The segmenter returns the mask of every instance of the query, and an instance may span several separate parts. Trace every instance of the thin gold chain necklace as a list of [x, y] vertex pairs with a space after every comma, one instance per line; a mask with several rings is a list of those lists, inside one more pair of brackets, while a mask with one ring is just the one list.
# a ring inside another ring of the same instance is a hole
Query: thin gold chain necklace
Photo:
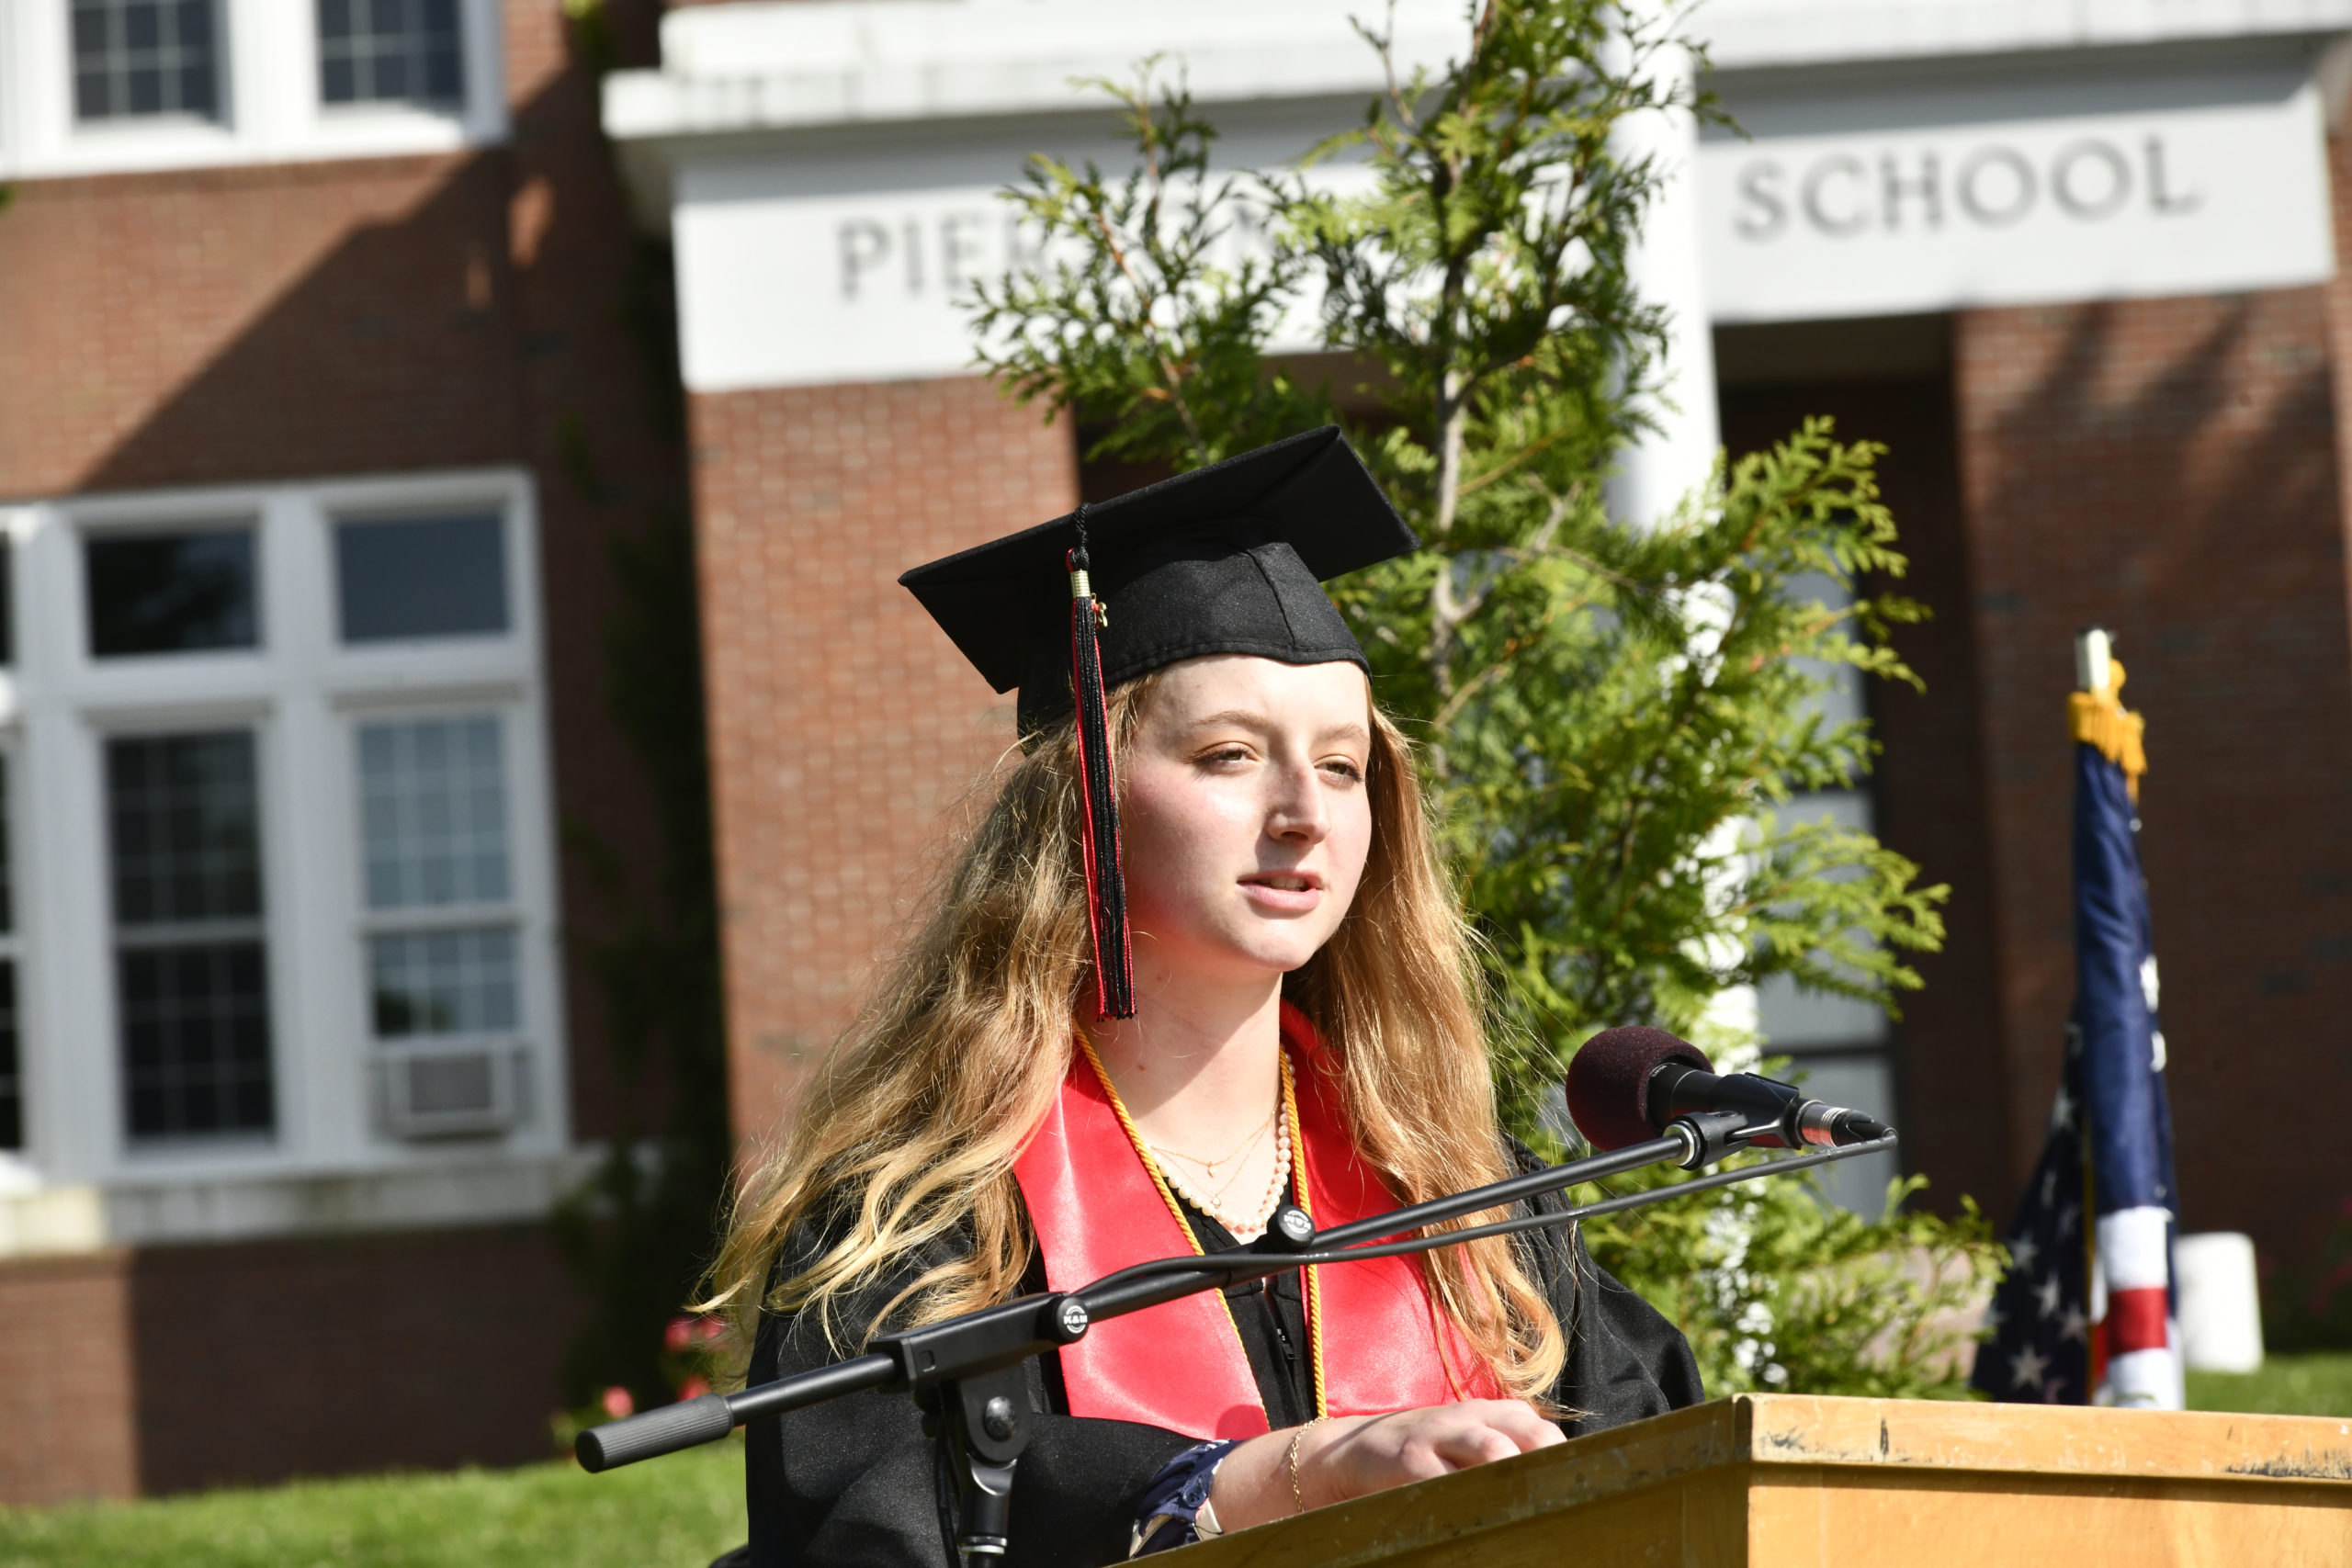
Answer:
[[1216, 1220], [1238, 1239], [1246, 1239], [1261, 1234], [1279, 1203], [1283, 1189], [1290, 1175], [1291, 1151], [1285, 1125], [1277, 1134], [1272, 1169], [1257, 1202], [1244, 1211], [1227, 1207], [1227, 1195], [1244, 1172], [1238, 1169], [1214, 1194], [1196, 1190], [1173, 1166], [1161, 1168], [1165, 1180], [1199, 1212]]
[[1275, 1103], [1264, 1120], [1225, 1154], [1213, 1159], [1207, 1159], [1153, 1142], [1149, 1145], [1156, 1152], [1176, 1157], [1199, 1168], [1212, 1182], [1216, 1180], [1219, 1168], [1233, 1162], [1253, 1148], [1279, 1115], [1282, 1104], [1278, 1087]]
[[[1218, 1180], [1215, 1168], [1207, 1168], [1204, 1184], [1217, 1205], [1222, 1205], [1234, 1186], [1248, 1171], [1250, 1158], [1267, 1132], [1274, 1127], [1274, 1120], [1271, 1115], [1267, 1122], [1228, 1157], [1232, 1168], [1222, 1180]], [[1174, 1167], [1168, 1167], [1171, 1180], [1182, 1182], [1182, 1175]], [[1276, 1153], [1276, 1165], [1282, 1164], [1282, 1149], [1278, 1139]], [[1165, 1154], [1170, 1152], [1153, 1145], [1155, 1152]], [[1203, 1212], [1220, 1212], [1204, 1208]], [[1191, 1156], [1179, 1156], [1189, 1161]], [[1191, 1184], [1184, 1183], [1189, 1192]]]

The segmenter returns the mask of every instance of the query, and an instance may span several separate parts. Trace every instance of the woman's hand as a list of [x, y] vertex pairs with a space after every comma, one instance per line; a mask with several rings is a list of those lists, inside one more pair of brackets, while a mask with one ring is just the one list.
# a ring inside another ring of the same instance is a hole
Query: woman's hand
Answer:
[[[1562, 1442], [1561, 1430], [1522, 1400], [1476, 1400], [1376, 1416], [1336, 1418], [1300, 1428], [1278, 1430], [1238, 1447], [1219, 1466], [1210, 1499], [1220, 1528], [1230, 1531], [1351, 1498]], [[1294, 1495], [1290, 1464], [1291, 1444], [1298, 1439], [1297, 1490]]]

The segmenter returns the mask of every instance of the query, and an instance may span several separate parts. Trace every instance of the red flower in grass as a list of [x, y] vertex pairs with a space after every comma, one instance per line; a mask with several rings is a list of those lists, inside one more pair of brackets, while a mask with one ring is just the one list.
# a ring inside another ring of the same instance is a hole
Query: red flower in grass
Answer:
[[603, 1408], [611, 1418], [617, 1419], [628, 1416], [634, 1413], [634, 1401], [628, 1391], [624, 1386], [613, 1385], [604, 1392], [601, 1402]]
[[698, 1398], [710, 1393], [710, 1386], [707, 1379], [698, 1375], [688, 1377], [679, 1387], [678, 1399], [682, 1402]]

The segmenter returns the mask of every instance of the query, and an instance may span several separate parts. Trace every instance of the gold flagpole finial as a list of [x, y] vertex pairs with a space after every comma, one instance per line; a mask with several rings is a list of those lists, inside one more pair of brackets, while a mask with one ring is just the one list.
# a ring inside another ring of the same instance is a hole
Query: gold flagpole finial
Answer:
[[2077, 688], [2069, 697], [2069, 728], [2073, 740], [2093, 746], [2125, 773], [2130, 796], [2136, 805], [2140, 781], [2147, 770], [2144, 748], [2144, 718], [2122, 707], [2119, 694], [2126, 677], [2123, 665], [2112, 656], [2112, 638], [2105, 629], [2092, 628], [2077, 635], [2075, 645]]

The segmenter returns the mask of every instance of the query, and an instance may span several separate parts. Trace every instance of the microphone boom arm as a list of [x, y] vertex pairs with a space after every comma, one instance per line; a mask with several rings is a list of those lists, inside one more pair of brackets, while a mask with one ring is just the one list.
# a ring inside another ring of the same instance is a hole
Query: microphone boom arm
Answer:
[[[1213, 1275], [1216, 1283], [1230, 1283], [1283, 1273], [1300, 1267], [1405, 1256], [1492, 1236], [1513, 1235], [1637, 1208], [1697, 1192], [1890, 1149], [1900, 1140], [1893, 1133], [1882, 1139], [1802, 1155], [1779, 1157], [1661, 1188], [1602, 1200], [1555, 1213], [1540, 1213], [1464, 1229], [1388, 1242], [1323, 1250], [1318, 1232], [1312, 1249], [1294, 1254], [1254, 1253], [1250, 1248], [1164, 1259], [1135, 1266], [1069, 1293], [1086, 1303], [1095, 1320], [1121, 1315], [1181, 1296], [1201, 1287], [1144, 1296], [1133, 1284], [1149, 1277], [1170, 1274]], [[1097, 1292], [1102, 1292], [1103, 1306], [1096, 1308]], [[1141, 1304], [1130, 1304], [1131, 1293]]]
[[1692, 1139], [1669, 1136], [1306, 1235], [1301, 1245], [1288, 1241], [1277, 1222], [1259, 1242], [1227, 1252], [1165, 1258], [1129, 1267], [1073, 1292], [1026, 1297], [876, 1340], [873, 1352], [729, 1394], [711, 1393], [587, 1429], [576, 1440], [582, 1466], [593, 1473], [715, 1440], [743, 1424], [868, 1390], [919, 1392], [996, 1371], [1083, 1337], [1092, 1323], [1124, 1315], [1226, 1283], [1283, 1273], [1296, 1268], [1408, 1255], [1473, 1240], [1560, 1225], [1740, 1182], [1886, 1150], [1898, 1142], [1893, 1133], [1879, 1140], [1787, 1156], [1558, 1211], [1390, 1241], [1354, 1242], [1456, 1218], [1652, 1164], [1684, 1161], [1692, 1152]]

